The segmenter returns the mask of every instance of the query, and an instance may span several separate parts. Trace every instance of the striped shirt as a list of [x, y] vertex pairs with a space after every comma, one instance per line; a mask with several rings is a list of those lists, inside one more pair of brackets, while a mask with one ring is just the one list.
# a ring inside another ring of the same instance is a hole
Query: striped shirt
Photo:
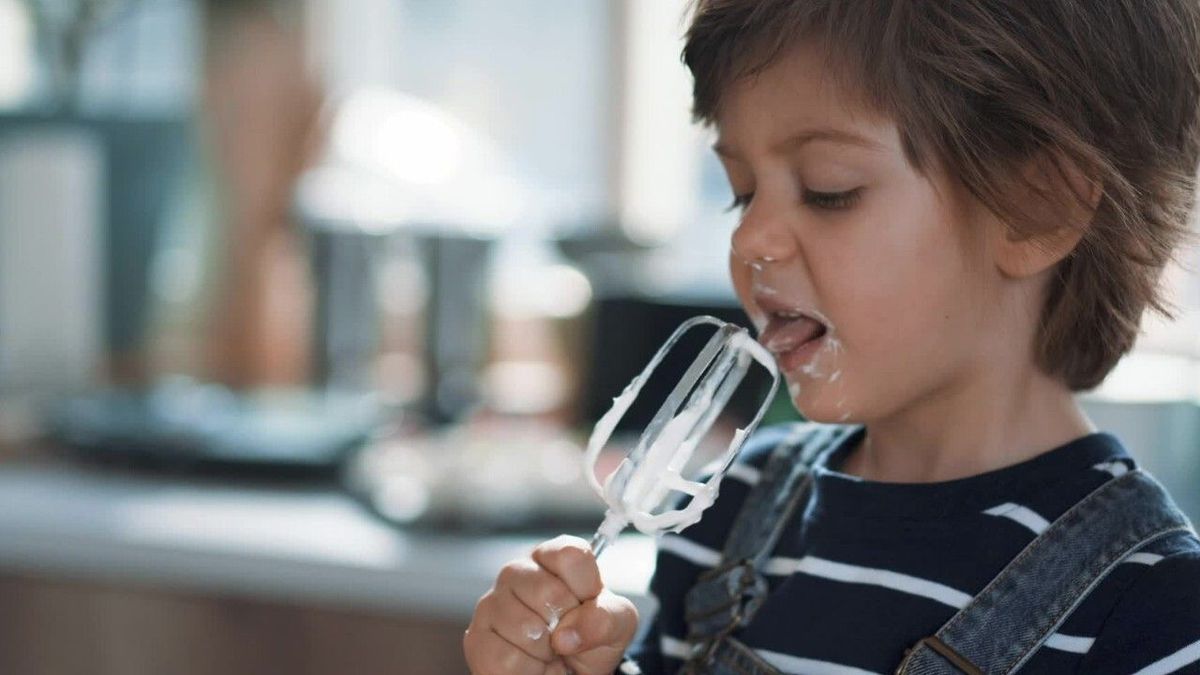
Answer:
[[[939, 483], [903, 484], [865, 481], [835, 470], [861, 437], [862, 430], [816, 460], [811, 499], [789, 522], [765, 569], [771, 593], [751, 623], [735, 635], [783, 672], [828, 675], [892, 673], [914, 642], [933, 634], [1051, 522], [1107, 480], [1134, 468], [1136, 464], [1113, 435], [1091, 434], [1013, 466], [962, 479]], [[1153, 543], [1130, 556], [1099, 583], [1022, 668], [1021, 673], [1200, 674], [1200, 541]], [[698, 523], [678, 534], [663, 535], [659, 540], [656, 572], [649, 587], [660, 608], [629, 652], [645, 673], [675, 673], [690, 650], [683, 614], [683, 597], [701, 572], [717, 564], [726, 534], [774, 445], [784, 438], [787, 428], [777, 427], [757, 433], [723, 482], [719, 498]]]

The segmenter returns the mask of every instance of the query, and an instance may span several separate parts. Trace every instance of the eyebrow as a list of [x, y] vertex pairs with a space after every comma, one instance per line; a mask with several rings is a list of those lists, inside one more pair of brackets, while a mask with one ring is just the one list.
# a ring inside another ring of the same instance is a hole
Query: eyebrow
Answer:
[[[793, 135], [775, 144], [770, 148], [773, 152], [781, 154], [795, 150], [812, 141], [825, 141], [847, 145], [853, 145], [873, 150], [884, 150], [884, 145], [878, 142], [848, 131], [832, 128], [817, 128], [803, 131]], [[730, 147], [718, 141], [711, 147], [717, 154], [726, 157], [737, 157], [737, 153]]]

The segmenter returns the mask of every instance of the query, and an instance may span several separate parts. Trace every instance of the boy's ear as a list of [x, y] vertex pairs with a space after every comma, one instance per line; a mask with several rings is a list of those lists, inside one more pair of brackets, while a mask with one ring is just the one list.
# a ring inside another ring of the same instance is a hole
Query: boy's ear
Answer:
[[1013, 188], [1018, 191], [1017, 201], [1026, 217], [1037, 223], [1040, 231], [1035, 233], [1023, 232], [1006, 223], [998, 223], [993, 238], [996, 263], [1002, 273], [1010, 278], [1023, 278], [1035, 275], [1052, 267], [1072, 252], [1093, 220], [1102, 192], [1101, 184], [1086, 176], [1076, 165], [1060, 155], [1041, 152], [1027, 162]]

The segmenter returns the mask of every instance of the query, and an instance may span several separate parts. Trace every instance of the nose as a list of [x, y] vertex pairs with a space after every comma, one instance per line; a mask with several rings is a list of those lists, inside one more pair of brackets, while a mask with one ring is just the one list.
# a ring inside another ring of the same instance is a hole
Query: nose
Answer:
[[731, 251], [734, 258], [746, 265], [755, 266], [762, 263], [783, 261], [797, 254], [798, 244], [794, 234], [779, 215], [773, 215], [764, 208], [755, 208], [757, 204], [751, 203], [731, 236]]

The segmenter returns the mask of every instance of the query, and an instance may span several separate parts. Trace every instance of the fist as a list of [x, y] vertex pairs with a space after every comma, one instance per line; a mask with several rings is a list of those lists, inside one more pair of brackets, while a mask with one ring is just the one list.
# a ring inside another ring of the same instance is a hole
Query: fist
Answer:
[[530, 556], [511, 561], [502, 568], [493, 586], [479, 601], [463, 642], [467, 662], [473, 675], [601, 675], [609, 675], [620, 665], [624, 652], [636, 633], [638, 617], [632, 602], [604, 588], [595, 559], [586, 541], [575, 537], [561, 536], [536, 546]]

